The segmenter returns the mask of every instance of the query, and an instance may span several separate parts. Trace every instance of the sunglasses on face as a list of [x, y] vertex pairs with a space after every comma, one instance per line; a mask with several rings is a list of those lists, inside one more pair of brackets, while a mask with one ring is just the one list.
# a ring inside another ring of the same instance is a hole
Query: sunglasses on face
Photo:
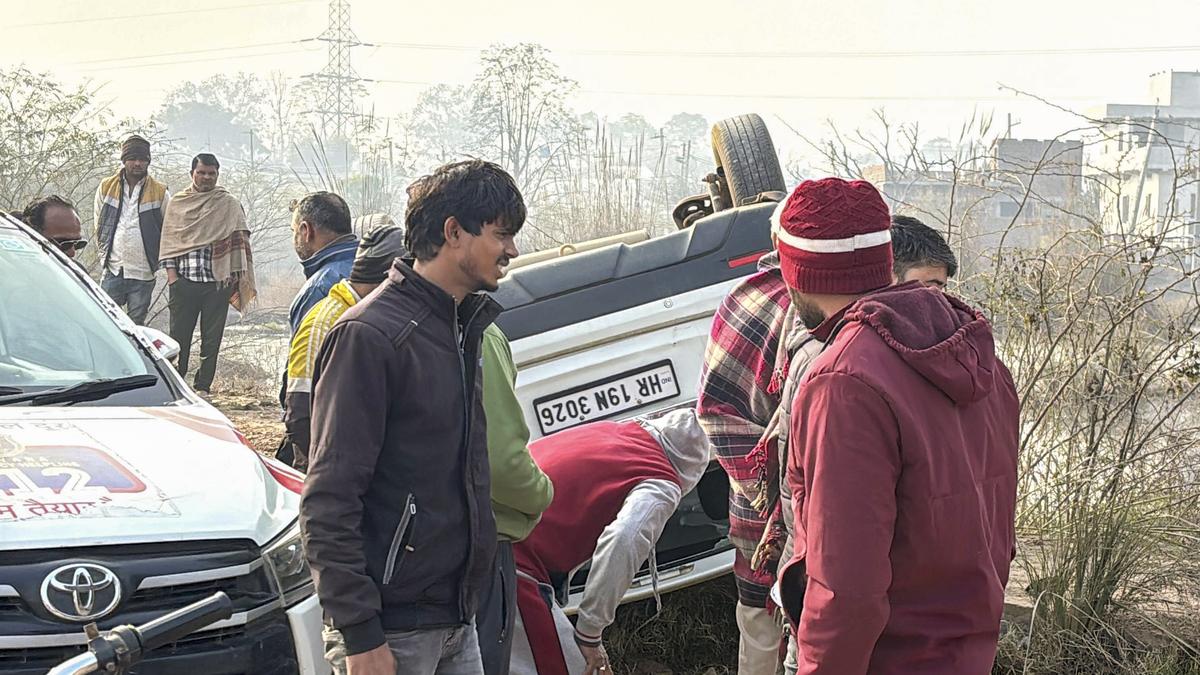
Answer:
[[77, 252], [85, 248], [88, 244], [87, 240], [81, 239], [69, 239], [67, 240], [54, 240], [54, 242], [64, 253]]

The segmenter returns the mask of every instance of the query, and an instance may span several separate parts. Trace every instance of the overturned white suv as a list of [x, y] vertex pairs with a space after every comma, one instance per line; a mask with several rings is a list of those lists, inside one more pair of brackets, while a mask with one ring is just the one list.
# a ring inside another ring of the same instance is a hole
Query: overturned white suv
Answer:
[[85, 648], [84, 624], [95, 620], [101, 628], [143, 622], [222, 590], [233, 600], [235, 615], [149, 655], [136, 671], [141, 674], [190, 672], [208, 675], [328, 673], [320, 642], [321, 613], [300, 547], [297, 519], [301, 476], [253, 451], [224, 416], [191, 392], [163, 356], [173, 343], [159, 332], [135, 326], [88, 277], [44, 238], [0, 213], [0, 673], [40, 674]]

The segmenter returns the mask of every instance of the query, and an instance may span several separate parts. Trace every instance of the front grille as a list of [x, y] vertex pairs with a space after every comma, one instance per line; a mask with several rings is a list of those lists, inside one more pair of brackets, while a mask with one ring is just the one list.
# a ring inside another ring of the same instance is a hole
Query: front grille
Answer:
[[[0, 636], [8, 636], [8, 643], [22, 644], [19, 636], [49, 636], [82, 633], [82, 625], [56, 619], [43, 606], [40, 594], [41, 583], [51, 571], [67, 563], [86, 561], [105, 566], [121, 580], [123, 598], [114, 613], [99, 622], [101, 630], [124, 624], [140, 624], [222, 591], [233, 601], [234, 613], [253, 620], [245, 624], [195, 633], [153, 653], [135, 672], [144, 675], [186, 671], [218, 675], [286, 675], [297, 672], [291, 632], [276, 589], [256, 546], [249, 542], [204, 542], [167, 546], [158, 545], [30, 552], [24, 552], [0, 565], [0, 578], [17, 590], [20, 597], [0, 597]], [[59, 647], [0, 649], [0, 673], [42, 673], [62, 661], [84, 650], [80, 645]], [[215, 571], [233, 576], [187, 582]], [[166, 585], [138, 589], [143, 582]]]
[[[247, 625], [197, 633], [150, 653], [133, 672], [138, 675], [155, 675], [184, 672], [203, 673], [207, 675], [292, 675], [299, 672], [292, 638], [285, 614], [280, 610]], [[55, 647], [32, 649], [0, 650], [0, 672], [18, 675], [42, 675], [53, 666], [83, 651], [83, 647]]]
[[[119, 624], [137, 624], [204, 598], [217, 591], [224, 591], [232, 599], [235, 613], [249, 611], [277, 599], [276, 591], [256, 547], [252, 543], [232, 542], [215, 542], [206, 546], [188, 544], [170, 548], [155, 546], [111, 547], [31, 552], [20, 552], [0, 565], [0, 579], [17, 590], [19, 597], [0, 597], [0, 635], [51, 634], [80, 630], [79, 624], [62, 621], [45, 610], [41, 597], [41, 586], [47, 575], [62, 564], [85, 561], [102, 565], [110, 570], [120, 579], [123, 596], [114, 613], [98, 622], [103, 630]], [[144, 581], [154, 577], [182, 575], [249, 566], [249, 570], [235, 576], [149, 588], [138, 588]]]
[[204, 599], [219, 591], [224, 592], [231, 598], [235, 612], [251, 610], [277, 598], [276, 592], [267, 576], [265, 566], [241, 576], [180, 585], [138, 590], [123, 606], [123, 611], [134, 612], [152, 612], [169, 611]]

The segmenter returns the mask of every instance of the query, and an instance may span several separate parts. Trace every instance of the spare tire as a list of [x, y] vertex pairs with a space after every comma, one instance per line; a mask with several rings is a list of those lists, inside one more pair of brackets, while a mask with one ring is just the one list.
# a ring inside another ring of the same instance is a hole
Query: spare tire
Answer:
[[786, 192], [786, 187], [778, 157], [766, 126], [758, 114], [746, 114], [716, 122], [711, 129], [712, 143], [719, 174], [723, 175], [729, 189], [733, 206], [739, 206], [750, 202], [761, 193], [777, 191]]

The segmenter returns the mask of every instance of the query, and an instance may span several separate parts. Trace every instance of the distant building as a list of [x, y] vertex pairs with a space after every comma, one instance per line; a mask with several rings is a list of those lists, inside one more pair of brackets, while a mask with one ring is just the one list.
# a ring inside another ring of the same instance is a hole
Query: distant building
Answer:
[[1200, 154], [1200, 72], [1166, 71], [1150, 76], [1149, 102], [1139, 104], [1108, 104], [1090, 112], [1092, 117], [1101, 121], [1097, 126], [1098, 136], [1088, 149], [1088, 176], [1103, 188], [1101, 197], [1105, 230], [1112, 235], [1164, 235], [1176, 245], [1190, 247], [1200, 232], [1196, 227], [1199, 211], [1197, 183]]
[[987, 256], [998, 247], [1030, 247], [1040, 245], [1069, 228], [1080, 226], [1079, 213], [1082, 189], [1083, 144], [1079, 141], [1005, 139], [997, 139], [986, 151], [976, 150], [973, 156], [959, 165], [943, 162], [918, 171], [878, 165], [864, 167], [862, 176], [878, 186], [894, 212], [917, 216], [945, 233], [962, 258], [970, 259], [972, 253]]
[[992, 148], [990, 184], [994, 187], [1004, 187], [996, 200], [996, 217], [1010, 221], [1019, 214], [1018, 223], [1039, 226], [1053, 226], [1077, 214], [1081, 199], [1082, 187], [1083, 145], [1081, 141], [1032, 140], [1003, 138], [996, 141]]

